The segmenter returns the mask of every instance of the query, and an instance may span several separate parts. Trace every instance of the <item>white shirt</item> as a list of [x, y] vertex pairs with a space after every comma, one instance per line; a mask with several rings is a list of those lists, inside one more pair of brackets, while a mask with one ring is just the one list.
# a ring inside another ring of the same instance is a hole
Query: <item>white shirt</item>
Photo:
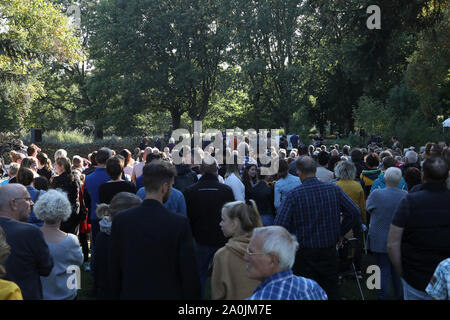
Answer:
[[318, 166], [316, 172], [316, 177], [317, 177], [319, 181], [326, 182], [330, 181], [330, 180], [334, 179], [334, 173], [331, 171], [323, 167]]
[[224, 182], [226, 185], [230, 186], [233, 192], [236, 201], [245, 201], [245, 187], [241, 180], [233, 173], [225, 179]]

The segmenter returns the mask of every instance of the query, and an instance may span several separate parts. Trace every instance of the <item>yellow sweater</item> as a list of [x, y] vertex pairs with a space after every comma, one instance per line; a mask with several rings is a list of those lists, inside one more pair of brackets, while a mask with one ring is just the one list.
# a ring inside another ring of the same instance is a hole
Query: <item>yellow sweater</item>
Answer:
[[364, 224], [366, 224], [366, 205], [364, 192], [360, 183], [356, 181], [352, 180], [339, 180], [335, 182], [333, 182], [337, 185], [348, 195], [350, 199], [352, 199], [359, 208], [361, 212], [363, 225]]
[[0, 279], [0, 300], [23, 300], [23, 298], [19, 287], [13, 282]]

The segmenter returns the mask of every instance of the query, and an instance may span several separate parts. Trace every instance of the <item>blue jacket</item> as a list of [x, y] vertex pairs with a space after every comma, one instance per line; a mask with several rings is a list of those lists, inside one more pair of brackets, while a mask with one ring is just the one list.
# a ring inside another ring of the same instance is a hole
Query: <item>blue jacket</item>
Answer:
[[[372, 192], [377, 189], [382, 189], [386, 188], [384, 176], [384, 172], [383, 174], [382, 172], [374, 182], [371, 188], [371, 192]], [[406, 182], [402, 176], [402, 178], [400, 184], [396, 187], [402, 190], [408, 191], [408, 188]]]
[[[33, 187], [29, 186], [28, 185], [27, 189], [34, 204], [35, 203], [36, 203], [40, 196], [46, 193], [46, 191], [42, 190], [38, 190]], [[36, 225], [40, 227], [44, 224], [44, 222], [36, 217], [36, 216], [33, 209], [28, 219], [27, 218], [27, 223], [35, 224]]]
[[106, 168], [96, 168], [94, 172], [86, 176], [86, 178], [84, 190], [87, 190], [91, 201], [90, 210], [90, 220], [96, 220], [100, 219], [96, 216], [96, 208], [99, 203], [99, 195], [98, 190], [100, 185], [111, 180], [110, 176], [106, 173]]
[[[177, 189], [173, 187], [168, 200], [167, 202], [163, 204], [164, 207], [172, 212], [182, 216], [187, 217], [186, 206], [186, 204], [184, 196], [182, 192]], [[145, 200], [145, 187], [141, 187], [138, 191], [136, 195], [140, 197], [143, 200]]]

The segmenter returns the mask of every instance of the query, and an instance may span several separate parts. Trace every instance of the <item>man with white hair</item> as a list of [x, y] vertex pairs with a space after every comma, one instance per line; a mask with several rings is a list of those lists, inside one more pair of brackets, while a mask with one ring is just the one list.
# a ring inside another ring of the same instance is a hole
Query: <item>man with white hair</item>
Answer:
[[420, 170], [421, 168], [419, 163], [418, 162], [418, 155], [415, 151], [411, 150], [410, 150], [405, 153], [405, 160], [404, 158], [405, 163], [402, 167], [402, 169], [403, 176], [407, 168], [412, 167], [414, 167]]
[[295, 259], [298, 243], [295, 236], [290, 234], [284, 227], [278, 226], [271, 226], [267, 227], [255, 228], [244, 258], [247, 263], [247, 276], [252, 279], [263, 281], [255, 290], [253, 294], [248, 300], [327, 300], [327, 296], [324, 290], [313, 280], [294, 275], [292, 269]]
[[387, 254], [387, 249], [386, 245], [390, 224], [392, 221], [395, 210], [398, 204], [408, 192], [396, 187], [400, 183], [402, 176], [401, 169], [394, 167], [386, 169], [385, 178], [386, 188], [374, 190], [369, 196], [366, 203], [366, 210], [370, 213], [371, 217], [368, 236], [368, 246], [374, 254], [376, 263], [381, 269], [381, 287], [377, 292], [379, 300], [386, 300], [390, 298], [391, 279], [392, 281], [396, 299], [401, 300], [403, 297], [403, 290], [400, 278], [394, 268]]
[[31, 211], [32, 200], [26, 188], [22, 185], [13, 183], [4, 186], [0, 188], [0, 226], [4, 231], [6, 235], [6, 240], [11, 248], [11, 254], [6, 263], [6, 279], [15, 283], [20, 287], [24, 300], [41, 300], [43, 296], [41, 281], [40, 276], [48, 276], [52, 270], [53, 266], [53, 261], [49, 253], [49, 249], [44, 239], [42, 231], [32, 225], [25, 222], [29, 216]]

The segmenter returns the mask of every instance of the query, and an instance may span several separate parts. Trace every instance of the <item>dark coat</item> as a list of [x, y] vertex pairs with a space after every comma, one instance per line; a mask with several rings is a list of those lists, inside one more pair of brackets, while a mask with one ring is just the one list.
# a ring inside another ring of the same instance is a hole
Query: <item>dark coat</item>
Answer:
[[153, 300], [160, 299], [168, 300], [195, 299], [200, 299], [201, 295], [200, 282], [193, 245], [193, 241], [187, 218], [172, 213], [156, 200], [147, 199], [139, 206], [118, 213], [114, 218], [112, 223], [110, 243], [110, 280], [113, 299]]
[[253, 199], [255, 201], [260, 215], [271, 215], [275, 216], [276, 214], [274, 203], [274, 188], [263, 181], [259, 181], [252, 189], [250, 195], [250, 199]]
[[184, 194], [186, 202], [187, 211], [187, 215], [189, 219], [193, 235], [197, 243], [202, 246], [216, 247], [220, 247], [224, 246], [227, 240], [223, 234], [219, 225], [221, 221], [221, 212], [222, 208], [225, 203], [235, 201], [234, 195], [232, 189], [228, 186], [219, 182], [217, 176], [206, 174], [200, 178], [198, 182], [185, 190]]
[[61, 230], [65, 232], [73, 233], [75, 234], [77, 228], [81, 221], [80, 211], [80, 207], [79, 194], [81, 187], [76, 175], [65, 173], [62, 174], [54, 177], [51, 184], [51, 188], [55, 189], [59, 188], [66, 192], [68, 196], [69, 201], [72, 207], [72, 211], [71, 215], [67, 221], [61, 223]]

